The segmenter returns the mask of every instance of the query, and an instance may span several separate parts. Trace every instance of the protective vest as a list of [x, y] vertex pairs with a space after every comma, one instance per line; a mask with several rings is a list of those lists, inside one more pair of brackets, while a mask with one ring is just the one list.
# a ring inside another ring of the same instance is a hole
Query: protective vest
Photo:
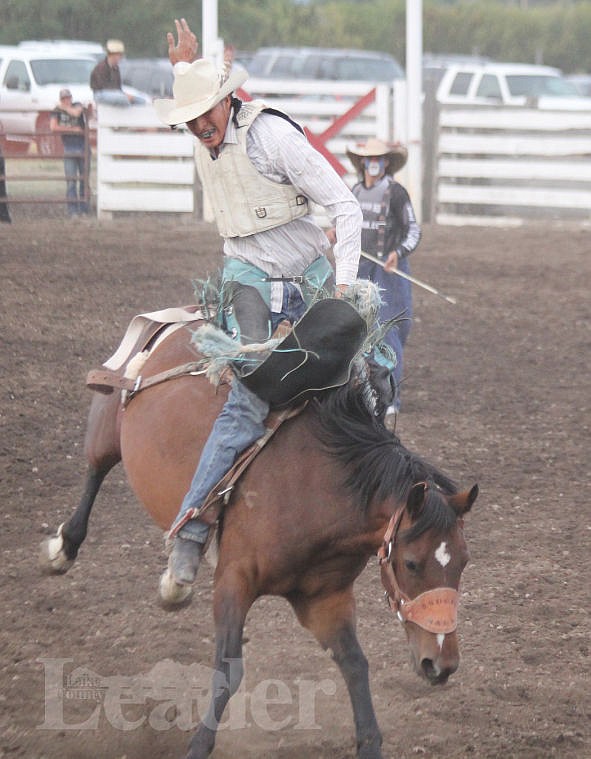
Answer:
[[392, 195], [391, 189], [393, 180], [386, 174], [380, 181], [368, 188], [361, 182], [357, 183], [352, 190], [359, 203], [363, 213], [363, 217], [361, 237], [361, 246], [364, 251], [382, 258], [385, 253], [384, 247], [386, 232], [386, 228], [392, 222], [388, 217], [389, 206]]
[[308, 214], [308, 199], [289, 184], [280, 184], [261, 175], [249, 159], [246, 150], [247, 133], [254, 120], [266, 106], [261, 100], [243, 103], [238, 113], [237, 144], [225, 144], [218, 158], [213, 160], [208, 149], [199, 143], [196, 153], [196, 163], [198, 172], [215, 217], [219, 232], [222, 237], [241, 237], [271, 229]]

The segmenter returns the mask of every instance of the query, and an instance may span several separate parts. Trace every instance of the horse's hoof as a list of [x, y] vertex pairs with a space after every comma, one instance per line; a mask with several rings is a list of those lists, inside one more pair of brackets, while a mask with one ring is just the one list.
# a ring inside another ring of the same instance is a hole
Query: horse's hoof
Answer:
[[186, 606], [190, 604], [192, 596], [192, 586], [180, 584], [175, 582], [168, 568], [167, 568], [160, 578], [159, 587], [159, 597], [162, 608], [168, 611], [173, 611]]
[[40, 545], [39, 562], [39, 566], [42, 571], [48, 574], [62, 574], [68, 571], [74, 562], [74, 559], [68, 559], [64, 550], [64, 543], [62, 535], [63, 523], [58, 528], [56, 535], [50, 538], [43, 540]]

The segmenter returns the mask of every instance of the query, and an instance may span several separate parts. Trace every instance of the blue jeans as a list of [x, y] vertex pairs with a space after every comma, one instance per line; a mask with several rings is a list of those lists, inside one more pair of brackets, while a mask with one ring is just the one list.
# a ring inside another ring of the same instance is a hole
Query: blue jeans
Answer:
[[99, 90], [94, 93], [94, 98], [96, 103], [103, 103], [108, 105], [121, 106], [126, 107], [133, 104], [144, 104], [147, 102], [145, 98], [138, 96], [132, 96], [131, 101], [122, 90], [112, 89], [114, 90]]
[[83, 149], [72, 150], [73, 155], [69, 155], [68, 148], [64, 148], [64, 170], [66, 178], [66, 185], [67, 210], [69, 215], [74, 215], [80, 213], [87, 213], [88, 209], [87, 203], [85, 199], [85, 159], [83, 153]]
[[[239, 454], [264, 434], [265, 430], [264, 422], [269, 412], [269, 404], [259, 398], [235, 377], [227, 400], [215, 422], [203, 450], [189, 489], [185, 496], [173, 525], [177, 524], [190, 508], [199, 508], [210, 491], [230, 469]], [[281, 313], [271, 313], [271, 323], [273, 331], [284, 318], [293, 323], [305, 313], [306, 307], [298, 290], [292, 283], [285, 283]], [[179, 536], [201, 543], [205, 543], [210, 526], [197, 520], [189, 520], [178, 532]]]
[[[381, 324], [396, 316], [401, 316], [402, 320], [385, 334], [384, 340], [393, 350], [396, 356], [396, 365], [392, 373], [397, 390], [395, 406], [399, 407], [399, 391], [402, 378], [403, 360], [403, 350], [411, 328], [412, 312], [412, 300], [411, 283], [393, 273], [386, 272], [383, 267], [366, 259], [360, 258], [358, 277], [362, 279], [369, 279], [380, 287], [383, 304], [379, 310], [378, 320]], [[409, 262], [407, 257], [398, 262], [398, 268], [403, 272], [409, 274]]]

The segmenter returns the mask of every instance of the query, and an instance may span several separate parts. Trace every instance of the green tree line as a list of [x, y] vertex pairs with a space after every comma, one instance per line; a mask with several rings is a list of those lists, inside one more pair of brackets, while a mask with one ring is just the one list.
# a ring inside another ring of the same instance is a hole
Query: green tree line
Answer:
[[[497, 0], [447, 1], [423, 0], [423, 49], [433, 53], [480, 54], [502, 61], [541, 62], [559, 67], [566, 72], [591, 71], [591, 5], [588, 1], [538, 2], [501, 2]], [[263, 45], [300, 45], [365, 48], [390, 52], [403, 63], [405, 59], [405, 0], [218, 0], [219, 34], [226, 42], [241, 50], [254, 50]], [[129, 57], [166, 55], [165, 33], [172, 29], [174, 17], [186, 17], [198, 35], [201, 27], [201, 2], [182, 0], [58, 0], [0, 0], [0, 44], [14, 44], [23, 39], [82, 39], [102, 42], [111, 37], [124, 39]]]

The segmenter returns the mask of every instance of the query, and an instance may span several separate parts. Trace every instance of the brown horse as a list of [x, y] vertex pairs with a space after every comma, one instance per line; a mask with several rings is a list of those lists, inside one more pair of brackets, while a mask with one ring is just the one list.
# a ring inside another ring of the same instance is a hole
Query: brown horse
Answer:
[[[447, 477], [403, 447], [368, 406], [368, 394], [355, 376], [344, 387], [328, 391], [309, 402], [303, 412], [283, 424], [237, 482], [224, 514], [219, 535], [219, 558], [215, 574], [213, 609], [216, 629], [215, 673], [210, 708], [190, 743], [187, 759], [206, 757], [212, 752], [221, 715], [242, 678], [242, 636], [246, 615], [257, 597], [271, 593], [288, 599], [302, 625], [312, 631], [324, 649], [330, 649], [348, 687], [354, 715], [358, 757], [381, 758], [381, 737], [372, 705], [366, 659], [356, 637], [354, 582], [373, 554], [380, 553], [384, 583], [392, 605], [405, 629], [416, 671], [433, 684], [444, 683], [460, 664], [455, 620], [460, 576], [468, 558], [462, 522], [477, 496], [477, 486], [461, 494]], [[203, 377], [183, 376], [153, 386], [136, 394], [123, 411], [118, 394], [95, 394], [91, 407], [86, 444], [89, 467], [86, 488], [77, 511], [44, 548], [44, 559], [54, 571], [64, 571], [75, 558], [86, 533], [92, 503], [105, 475], [121, 458], [134, 491], [161, 528], [168, 528], [192, 477], [199, 452], [226, 396]], [[141, 372], [144, 378], [196, 359], [189, 329], [180, 329], [156, 347]]]

